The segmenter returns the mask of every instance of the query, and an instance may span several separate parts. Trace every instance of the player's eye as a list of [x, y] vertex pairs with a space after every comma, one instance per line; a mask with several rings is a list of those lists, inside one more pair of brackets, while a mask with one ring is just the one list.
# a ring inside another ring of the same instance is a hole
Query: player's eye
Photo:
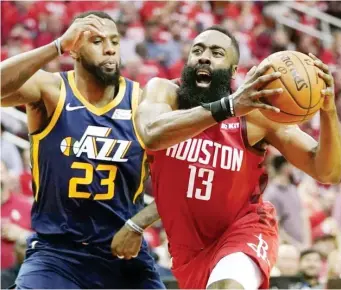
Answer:
[[224, 56], [224, 54], [220, 51], [213, 51], [213, 56], [218, 57]]
[[112, 41], [112, 44], [116, 46], [120, 44], [119, 43], [118, 41]]
[[202, 50], [198, 48], [196, 50], [195, 48], [192, 52], [197, 55], [201, 54]]
[[96, 45], [100, 44], [102, 41], [103, 40], [96, 39], [98, 40], [94, 40], [93, 43]]

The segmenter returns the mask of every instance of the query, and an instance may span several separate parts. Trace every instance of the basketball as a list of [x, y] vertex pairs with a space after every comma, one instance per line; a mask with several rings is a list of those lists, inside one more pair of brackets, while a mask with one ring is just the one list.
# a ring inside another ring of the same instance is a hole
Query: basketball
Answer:
[[264, 59], [260, 65], [271, 63], [271, 68], [264, 74], [268, 74], [276, 71], [281, 72], [281, 77], [261, 89], [268, 89], [283, 88], [283, 93], [277, 96], [259, 99], [263, 102], [279, 108], [282, 112], [278, 113], [267, 110], [260, 110], [265, 117], [278, 123], [293, 124], [298, 124], [303, 122], [312, 118], [322, 105], [321, 90], [326, 87], [325, 82], [318, 75], [318, 68], [314, 64], [313, 59], [302, 53], [294, 51], [282, 51], [273, 54]]

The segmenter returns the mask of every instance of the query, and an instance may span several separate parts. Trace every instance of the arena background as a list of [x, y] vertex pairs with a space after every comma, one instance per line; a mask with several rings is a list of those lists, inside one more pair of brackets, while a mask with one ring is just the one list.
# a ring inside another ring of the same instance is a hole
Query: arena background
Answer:
[[[312, 52], [330, 67], [335, 79], [336, 99], [339, 117], [341, 116], [341, 2], [317, 1], [266, 2], [256, 1], [245, 2], [195, 1], [190, 2], [180, 1], [167, 2], [133, 1], [27, 1], [23, 2], [3, 1], [1, 5], [1, 60], [49, 43], [60, 36], [77, 13], [89, 10], [101, 10], [107, 12], [116, 20], [121, 36], [122, 75], [145, 85], [148, 80], [157, 76], [171, 79], [179, 77], [189, 51], [191, 41], [200, 31], [214, 24], [221, 24], [235, 35], [240, 45], [241, 58], [237, 76], [233, 84], [235, 89], [241, 83], [247, 71], [271, 53], [283, 50], [295, 50], [305, 53]], [[264, 196], [276, 205], [281, 231], [281, 243], [278, 262], [272, 273], [272, 287], [283, 288], [307, 288], [302, 273], [317, 278], [316, 288], [340, 288], [341, 264], [340, 236], [341, 230], [341, 185], [327, 186], [319, 184], [303, 173], [287, 164], [272, 147], [268, 149], [267, 163], [270, 181]], [[1, 201], [1, 228], [2, 232], [1, 247], [1, 280], [3, 289], [14, 279], [22, 261], [26, 238], [30, 233], [30, 208], [32, 201], [31, 176], [29, 165], [29, 144], [27, 135], [25, 107], [12, 108], [1, 108]], [[158, 263], [158, 269], [169, 288], [175, 288], [176, 284], [169, 269], [170, 259], [167, 249], [167, 238], [159, 222], [145, 232], [145, 236]], [[45, 69], [52, 72], [72, 70], [73, 61], [67, 53], [46, 65]], [[317, 114], [312, 120], [300, 126], [315, 138], [319, 137], [319, 118]], [[146, 187], [146, 204], [153, 200], [149, 180]], [[318, 255], [305, 250], [317, 250], [322, 255]], [[15, 202], [9, 205], [8, 194]]]

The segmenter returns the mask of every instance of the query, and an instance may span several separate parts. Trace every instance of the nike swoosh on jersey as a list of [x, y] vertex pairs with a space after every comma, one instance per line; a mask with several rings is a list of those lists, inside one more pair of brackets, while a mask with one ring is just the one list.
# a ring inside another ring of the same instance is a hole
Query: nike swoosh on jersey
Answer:
[[80, 109], [85, 108], [85, 106], [77, 106], [71, 107], [69, 102], [66, 106], [66, 110], [68, 111], [72, 111]]

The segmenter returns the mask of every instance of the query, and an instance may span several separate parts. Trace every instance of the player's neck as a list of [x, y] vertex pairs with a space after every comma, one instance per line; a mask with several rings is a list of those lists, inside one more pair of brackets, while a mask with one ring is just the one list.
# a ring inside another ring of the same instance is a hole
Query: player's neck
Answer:
[[104, 106], [110, 102], [115, 97], [115, 93], [119, 90], [113, 85], [105, 86], [99, 83], [92, 74], [83, 69], [84, 70], [76, 69], [75, 67], [75, 83], [77, 88], [81, 94], [87, 101], [95, 106], [99, 107]]

